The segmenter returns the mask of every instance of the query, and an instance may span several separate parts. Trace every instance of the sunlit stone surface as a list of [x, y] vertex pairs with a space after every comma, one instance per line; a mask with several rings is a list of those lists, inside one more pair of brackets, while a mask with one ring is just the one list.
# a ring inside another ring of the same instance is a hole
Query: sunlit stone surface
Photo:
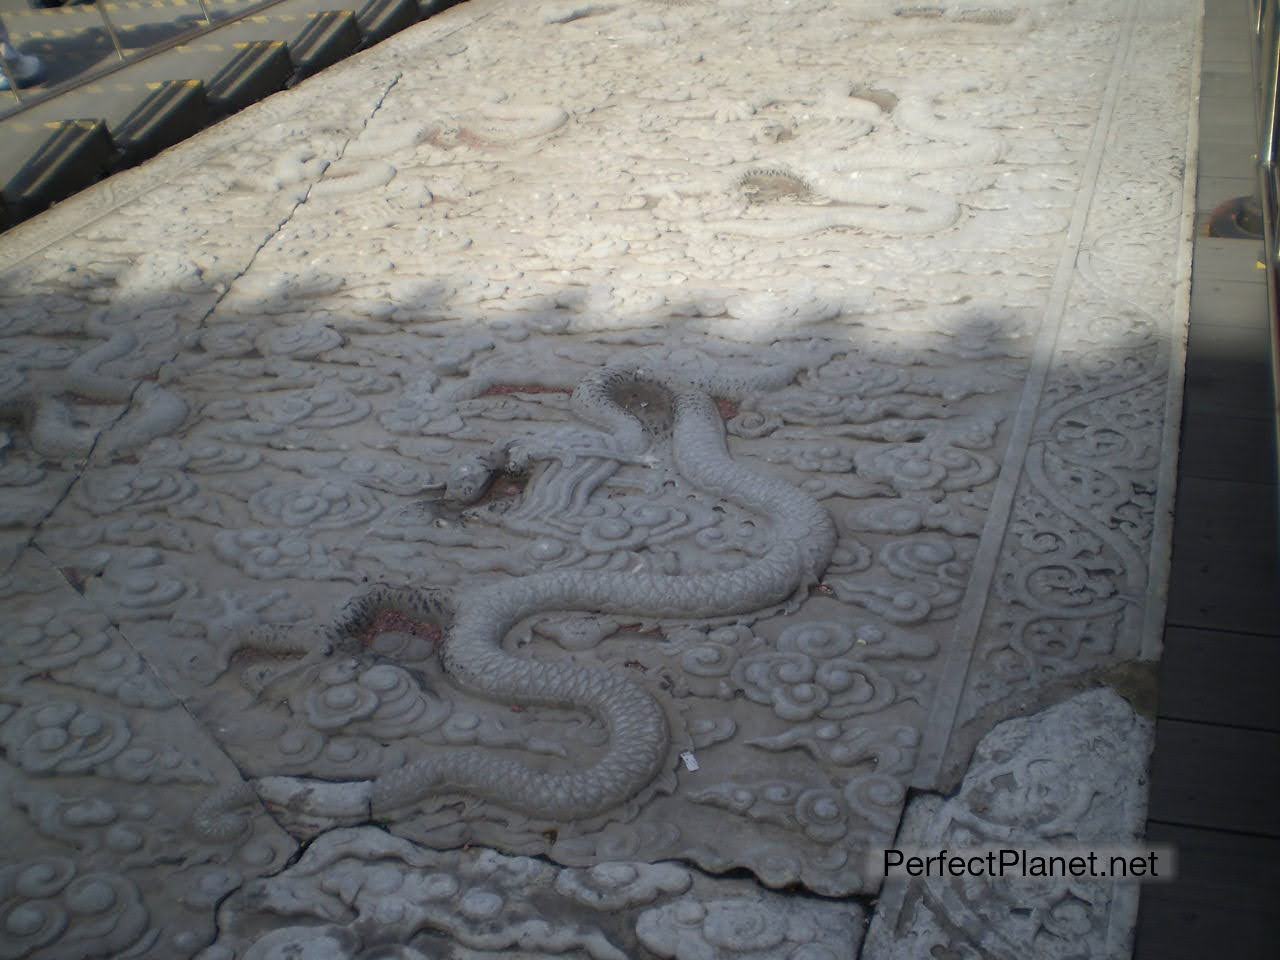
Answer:
[[[874, 2], [512, 2], [471, 0], [0, 237], [0, 392], [9, 420], [0, 441], [3, 815], [13, 837], [0, 868], [0, 943], [10, 956], [361, 956], [392, 944], [407, 957], [851, 957], [877, 885], [866, 856], [896, 838], [909, 788], [947, 792], [963, 779], [974, 744], [1000, 720], [1037, 711], [1159, 650], [1176, 422], [1188, 278], [1187, 131], [1199, 9], [1185, 0], [916, 6]], [[1133, 902], [1099, 896], [1079, 936], [1124, 950]], [[907, 955], [899, 897], [875, 916], [877, 949]], [[1143, 746], [1111, 765], [1119, 784], [1139, 783]], [[1082, 838], [1122, 835], [1133, 810]], [[1039, 943], [1022, 913], [1008, 943]], [[1063, 756], [1089, 733], [1068, 723]], [[309, 851], [280, 874], [300, 839]]]

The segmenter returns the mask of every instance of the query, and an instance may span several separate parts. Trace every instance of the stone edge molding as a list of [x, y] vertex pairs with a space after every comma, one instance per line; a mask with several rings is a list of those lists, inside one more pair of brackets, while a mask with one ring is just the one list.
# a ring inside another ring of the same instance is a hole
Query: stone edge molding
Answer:
[[[1165, 59], [1166, 46], [1142, 43], [1138, 27], [1175, 32], [1199, 21], [1188, 4], [1138, 0], [1130, 7], [1112, 66], [1105, 100], [1088, 161], [1090, 184], [1080, 195], [980, 545], [912, 785], [927, 791], [955, 783], [974, 744], [997, 716], [1015, 713], [1052, 697], [1053, 682], [1131, 661], [1158, 661], [1166, 607], [1190, 293], [1201, 41], [1198, 29], [1187, 40], [1187, 59]], [[1089, 342], [1091, 322], [1128, 312], [1138, 316], [1119, 336], [1116, 370], [1091, 378], [1091, 364], [1103, 365], [1099, 341]], [[1171, 291], [1168, 278], [1133, 257], [1139, 236], [1149, 243], [1153, 236], [1176, 267]], [[1060, 564], [1073, 582], [1059, 590], [1026, 590], [1029, 566], [1048, 570]], [[1157, 425], [1160, 447], [1154, 450], [1118, 424], [1131, 413]], [[1142, 91], [1161, 84], [1184, 84], [1189, 96], [1161, 110]], [[1019, 549], [1019, 527], [1058, 541], [1049, 554]], [[1091, 591], [1111, 618], [1085, 616], [1070, 591]], [[1044, 642], [1067, 650], [1059, 656], [1032, 648], [1037, 631]], [[1164, 192], [1139, 196], [1134, 184], [1164, 183]], [[1094, 479], [1116, 491], [1091, 497], [1086, 489]], [[983, 677], [997, 680], [993, 693], [978, 689]], [[1080, 348], [1062, 335], [1068, 331], [1085, 344]], [[1095, 648], [1091, 628], [1104, 639]], [[1136, 522], [1122, 514], [1136, 507]]]

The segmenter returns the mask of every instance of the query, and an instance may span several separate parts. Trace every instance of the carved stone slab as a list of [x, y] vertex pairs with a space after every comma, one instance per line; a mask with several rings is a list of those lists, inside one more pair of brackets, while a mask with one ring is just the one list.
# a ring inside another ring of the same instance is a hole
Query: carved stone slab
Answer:
[[[247, 879], [280, 870], [296, 850], [296, 843], [267, 816], [237, 771], [103, 613], [81, 598], [35, 550], [27, 550], [0, 582], [0, 663], [5, 681], [0, 693], [0, 815], [6, 827], [3, 862], [0, 866], [0, 955], [45, 960], [69, 957], [167, 958], [194, 954], [214, 937], [213, 907]], [[192, 816], [202, 799], [217, 793], [234, 799], [241, 815], [228, 824]]]
[[[592, 3], [471, 0], [0, 237], [0, 400], [10, 423], [0, 440], [0, 567], [34, 543], [81, 605], [114, 631], [221, 748], [296, 840], [375, 821], [425, 856], [473, 845], [581, 870], [616, 861], [747, 871], [765, 886], [837, 897], [875, 894], [865, 855], [897, 834], [908, 789], [947, 790], [960, 779], [972, 746], [995, 722], [1158, 650], [1167, 541], [1191, 216], [1186, 144], [1198, 12], [1188, 0], [918, 6], [837, 0]], [[15, 737], [35, 736], [30, 701], [57, 698], [38, 670], [13, 679]], [[205, 790], [194, 813], [233, 832], [252, 822], [241, 796]]]

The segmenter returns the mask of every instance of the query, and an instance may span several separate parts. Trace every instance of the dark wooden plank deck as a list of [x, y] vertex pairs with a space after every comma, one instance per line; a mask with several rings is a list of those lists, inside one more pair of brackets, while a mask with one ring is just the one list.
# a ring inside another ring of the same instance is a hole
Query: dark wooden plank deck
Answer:
[[[1280, 560], [1277, 555], [1277, 498], [1265, 278], [1256, 265], [1261, 245], [1255, 241], [1210, 239], [1200, 235], [1195, 247], [1188, 363], [1170, 591], [1151, 782], [1148, 838], [1178, 847], [1179, 873], [1176, 882], [1143, 887], [1135, 960], [1253, 960], [1280, 955], [1280, 719]], [[1247, 0], [1207, 0], [1197, 208], [1202, 217], [1225, 199], [1255, 192]]]

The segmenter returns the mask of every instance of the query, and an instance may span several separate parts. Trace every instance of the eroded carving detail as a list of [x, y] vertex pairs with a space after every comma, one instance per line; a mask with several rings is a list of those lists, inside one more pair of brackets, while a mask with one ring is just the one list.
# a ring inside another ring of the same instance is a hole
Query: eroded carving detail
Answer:
[[[1105, 688], [1084, 693], [1034, 716], [1004, 721], [982, 740], [958, 792], [947, 800], [925, 796], [906, 813], [901, 844], [962, 851], [967, 847], [1026, 847], [1070, 843], [1090, 848], [1136, 843], [1145, 819], [1145, 772], [1153, 727], [1114, 692]], [[1128, 956], [1136, 922], [1136, 884], [1086, 878], [935, 878], [908, 882], [898, 909], [876, 916], [864, 953], [870, 960], [945, 955], [970, 960], [1027, 956], [1053, 958], [1078, 956], [1082, 949], [1093, 955]]]
[[647, 955], [682, 960], [833, 960], [855, 954], [861, 932], [861, 909], [855, 905], [816, 901], [798, 905], [738, 881], [713, 880], [672, 863], [607, 862], [588, 869], [559, 869], [540, 861], [482, 850], [431, 852], [372, 828], [334, 830], [316, 839], [300, 860], [279, 876], [246, 886], [220, 909], [220, 939], [200, 954], [200, 960], [264, 957], [329, 950], [348, 956], [372, 955], [380, 947], [404, 958], [461, 958], [510, 952], [517, 956], [579, 955], [598, 960], [620, 960]]

